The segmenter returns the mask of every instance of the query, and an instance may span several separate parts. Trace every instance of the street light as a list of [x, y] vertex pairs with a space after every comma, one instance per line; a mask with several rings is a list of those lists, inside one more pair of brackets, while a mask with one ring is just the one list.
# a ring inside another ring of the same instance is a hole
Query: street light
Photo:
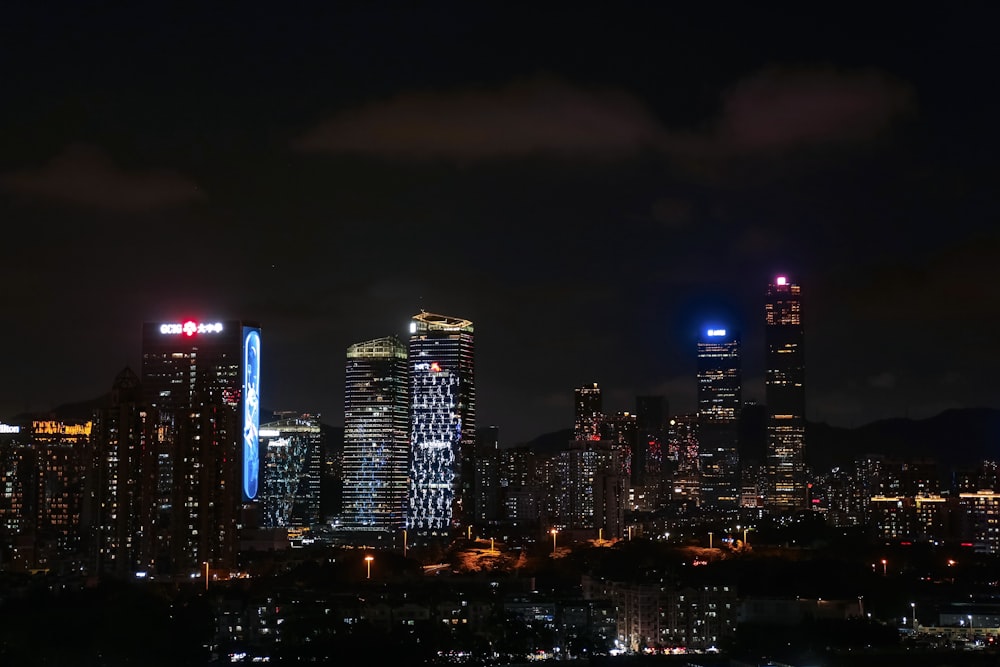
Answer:
[[553, 543], [553, 552], [555, 552], [556, 548], [556, 540], [557, 532], [558, 532], [556, 528], [552, 528], [550, 532], [551, 532]]
[[709, 537], [709, 549], [713, 548], [713, 534], [710, 530], [708, 533]]
[[882, 560], [881, 558], [881, 563], [883, 567], [883, 576], [887, 576], [887, 560], [883, 558]]
[[205, 561], [204, 563], [205, 573], [205, 590], [207, 591], [209, 587], [209, 562]]
[[917, 622], [915, 614], [915, 602], [911, 602], [910, 604], [911, 608], [911, 614], [913, 621], [912, 620], [913, 628], [914, 632], [916, 629]]
[[364, 559], [367, 565], [367, 578], [370, 579], [371, 573], [371, 564], [374, 559], [373, 555], [367, 555]]
[[406, 557], [407, 553], [407, 533], [406, 529], [403, 529], [403, 554], [404, 558]]

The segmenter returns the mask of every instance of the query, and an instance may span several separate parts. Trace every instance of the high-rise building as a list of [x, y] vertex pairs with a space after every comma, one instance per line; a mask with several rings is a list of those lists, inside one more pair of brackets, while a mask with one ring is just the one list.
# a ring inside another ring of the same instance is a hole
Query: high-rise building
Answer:
[[201, 323], [189, 320], [177, 322], [148, 322], [143, 324], [141, 384], [147, 405], [152, 409], [150, 462], [143, 474], [143, 559], [151, 572], [179, 575], [201, 572], [205, 567], [224, 570], [235, 567], [243, 521], [253, 521], [259, 482], [260, 362], [261, 344], [260, 327], [254, 323], [235, 321]]
[[343, 521], [346, 528], [357, 531], [390, 533], [404, 529], [406, 517], [410, 419], [407, 348], [397, 336], [386, 336], [353, 344], [347, 348], [346, 370], [344, 438], [342, 471], [343, 481]]
[[578, 537], [586, 535], [589, 539], [601, 536], [605, 539], [616, 539], [622, 537], [624, 524], [625, 490], [618, 450], [610, 440], [577, 439], [570, 442], [567, 448], [554, 454], [544, 465], [542, 484], [548, 490], [546, 514], [550, 525], [558, 530], [570, 531]]
[[280, 412], [275, 414], [276, 420], [261, 425], [259, 432], [262, 457], [261, 477], [262, 485], [259, 501], [262, 508], [262, 524], [270, 528], [310, 528], [320, 523], [320, 493], [322, 446], [322, 433], [319, 415]]
[[636, 441], [633, 448], [631, 469], [633, 484], [658, 484], [663, 480], [668, 420], [667, 402], [664, 396], [655, 395], [651, 396], [637, 396], [636, 401]]
[[474, 372], [474, 326], [470, 320], [422, 311], [412, 317], [410, 325], [409, 352], [411, 421], [410, 477], [407, 527], [429, 537], [449, 537], [451, 530], [470, 518], [474, 501], [474, 447], [476, 428], [476, 410]]
[[596, 382], [591, 385], [577, 388], [574, 392], [574, 440], [597, 440], [601, 439], [602, 424], [604, 416], [602, 410], [602, 400], [601, 391]]
[[35, 465], [34, 448], [29, 444], [30, 430], [17, 424], [0, 423], [0, 554], [9, 569], [24, 571], [34, 566], [34, 551], [27, 543], [34, 528], [34, 521], [30, 511], [34, 505], [34, 492], [36, 487], [34, 483]]
[[667, 437], [668, 447], [667, 459], [670, 466], [669, 477], [669, 499], [678, 507], [691, 507], [700, 505], [699, 463], [698, 420], [697, 413], [676, 415], [668, 423]]
[[742, 375], [739, 337], [722, 328], [707, 329], [697, 344], [698, 362], [698, 431], [700, 470], [701, 503], [710, 507], [733, 508], [737, 506], [740, 494], [738, 468], [739, 419], [742, 402]]
[[646, 510], [654, 510], [659, 509], [667, 491], [667, 436], [668, 428], [666, 399], [662, 396], [637, 396], [636, 401], [636, 427], [632, 449], [631, 478], [631, 492], [635, 501], [631, 505]]
[[496, 525], [501, 517], [501, 505], [500, 470], [501, 456], [498, 426], [490, 426], [478, 429], [475, 448], [475, 500], [474, 523], [481, 526]]
[[156, 460], [144, 456], [149, 450], [147, 445], [151, 432], [148, 425], [149, 412], [144, 405], [139, 378], [131, 368], [126, 367], [116, 377], [106, 404], [96, 409], [92, 435], [95, 452], [93, 475], [94, 509], [96, 572], [126, 576], [139, 570], [141, 566], [140, 550], [141, 520], [143, 509], [142, 470]]
[[31, 426], [31, 444], [35, 454], [36, 468], [34, 501], [35, 567], [46, 568], [59, 566], [81, 567], [91, 560], [86, 554], [85, 527], [87, 474], [91, 463], [92, 453], [91, 442], [92, 420], [33, 420]]
[[784, 276], [779, 276], [768, 286], [765, 307], [765, 341], [766, 345], [765, 400], [768, 412], [767, 421], [767, 459], [768, 491], [766, 501], [768, 509], [777, 512], [786, 512], [804, 508], [807, 504], [807, 483], [804, 456], [805, 439], [804, 336], [802, 320], [800, 287]]

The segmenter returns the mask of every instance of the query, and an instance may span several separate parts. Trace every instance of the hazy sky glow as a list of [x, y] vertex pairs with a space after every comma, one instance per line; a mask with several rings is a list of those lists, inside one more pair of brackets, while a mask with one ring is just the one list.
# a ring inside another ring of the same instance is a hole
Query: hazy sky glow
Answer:
[[406, 331], [409, 317], [420, 309], [472, 319], [477, 326], [478, 420], [500, 426], [503, 441], [518, 441], [572, 425], [572, 388], [598, 381], [608, 410], [633, 409], [637, 394], [664, 393], [675, 413], [694, 409], [697, 331], [710, 325], [741, 332], [745, 359], [745, 397], [762, 399], [763, 297], [768, 280], [782, 273], [804, 287], [809, 418], [848, 426], [893, 416], [925, 417], [952, 406], [1000, 406], [989, 355], [1000, 314], [995, 98], [986, 75], [996, 55], [983, 17], [944, 8], [931, 15], [771, 14], [753, 7], [684, 12], [651, 3], [603, 7], [474, 8], [465, 4], [333, 6], [200, 8], [197, 15], [164, 6], [90, 7], [67, 1], [6, 9], [0, 32], [6, 63], [0, 123], [0, 207], [6, 250], [2, 274], [7, 299], [0, 415], [45, 409], [103, 394], [125, 364], [138, 368], [142, 321], [254, 319], [263, 325], [262, 402], [266, 408], [320, 412], [327, 423], [342, 423], [344, 351], [353, 342]]

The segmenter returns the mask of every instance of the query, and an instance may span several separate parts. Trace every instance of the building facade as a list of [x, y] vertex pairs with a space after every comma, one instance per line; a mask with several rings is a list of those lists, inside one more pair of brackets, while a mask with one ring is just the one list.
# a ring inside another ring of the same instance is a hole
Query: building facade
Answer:
[[792, 511], [807, 507], [807, 484], [804, 457], [805, 438], [804, 331], [802, 321], [800, 286], [779, 275], [768, 287], [765, 308], [765, 333], [766, 355], [765, 378], [765, 401], [768, 409], [767, 434], [767, 448], [768, 490], [766, 502], [769, 509], [778, 512]]
[[409, 344], [410, 400], [410, 471], [407, 528], [428, 537], [446, 537], [471, 517], [474, 500], [474, 447], [476, 428], [476, 402], [474, 364], [474, 325], [466, 319], [422, 311], [411, 318]]
[[404, 528], [406, 515], [410, 420], [407, 347], [398, 337], [389, 336], [356, 343], [347, 348], [346, 368], [343, 475], [343, 521], [346, 528], [358, 531], [396, 532]]

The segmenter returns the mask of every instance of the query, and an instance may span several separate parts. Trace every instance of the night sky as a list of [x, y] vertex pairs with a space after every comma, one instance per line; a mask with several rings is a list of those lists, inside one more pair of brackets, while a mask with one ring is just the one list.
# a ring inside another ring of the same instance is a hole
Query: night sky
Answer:
[[505, 445], [571, 426], [573, 387], [598, 382], [608, 411], [634, 409], [636, 395], [664, 394], [673, 414], [694, 410], [697, 332], [711, 324], [741, 332], [745, 398], [763, 401], [763, 298], [768, 281], [783, 272], [803, 288], [809, 419], [847, 427], [887, 417], [929, 417], [949, 407], [1000, 406], [997, 339], [1000, 322], [996, 62], [994, 23], [970, 7], [876, 14], [870, 5], [821, 4], [770, 12], [743, 4], [680, 12], [675, 3], [288, 3], [38, 3], [0, 9], [0, 218], [4, 235], [1, 417], [103, 395], [124, 365], [138, 370], [143, 321], [250, 319], [263, 325], [263, 403], [267, 409], [320, 413], [327, 424], [343, 424], [344, 351], [353, 342], [406, 331], [410, 316], [422, 309], [476, 322], [478, 424], [498, 426]]

